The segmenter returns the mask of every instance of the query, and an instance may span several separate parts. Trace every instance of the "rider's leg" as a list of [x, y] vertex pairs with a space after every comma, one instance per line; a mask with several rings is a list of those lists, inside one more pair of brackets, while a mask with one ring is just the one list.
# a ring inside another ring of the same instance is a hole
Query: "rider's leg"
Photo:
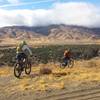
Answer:
[[22, 54], [21, 53], [17, 53], [16, 56], [17, 64], [18, 62], [21, 68], [21, 71], [23, 69], [22, 66], [23, 66], [21, 61], [22, 59]]
[[28, 58], [26, 54], [24, 53], [22, 53], [23, 59], [24, 59], [25, 67], [28, 63]]
[[20, 57], [19, 55], [20, 61], [20, 65], [22, 72], [23, 70], [23, 61], [24, 57], [23, 59], [23, 53], [20, 53]]
[[16, 60], [19, 62], [21, 59], [21, 55], [22, 54], [18, 53], [16, 55]]
[[22, 53], [23, 59], [25, 59], [27, 62], [27, 55], [24, 53]]
[[64, 66], [67, 66], [68, 62], [68, 60], [66, 56], [63, 60], [64, 60]]

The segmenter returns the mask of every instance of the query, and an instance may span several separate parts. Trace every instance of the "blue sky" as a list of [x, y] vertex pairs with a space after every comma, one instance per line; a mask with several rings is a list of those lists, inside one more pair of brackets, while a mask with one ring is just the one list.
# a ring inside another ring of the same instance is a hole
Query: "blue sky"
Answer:
[[100, 6], [100, 0], [0, 0], [0, 8], [5, 9], [11, 10], [14, 9], [50, 9], [54, 3], [61, 2], [61, 3], [74, 2], [82, 2], [91, 3], [98, 6], [99, 4]]
[[100, 27], [100, 0], [0, 0], [0, 27], [9, 26], [14, 26], [12, 25], [19, 26], [24, 26], [22, 25], [31, 26], [41, 26], [55, 24], [59, 24], [74, 25], [90, 27]]

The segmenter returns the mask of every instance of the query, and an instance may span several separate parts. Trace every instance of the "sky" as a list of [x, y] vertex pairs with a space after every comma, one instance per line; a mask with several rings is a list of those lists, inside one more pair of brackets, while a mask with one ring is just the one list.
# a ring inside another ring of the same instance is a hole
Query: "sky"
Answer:
[[22, 25], [29, 26], [42, 26], [54, 24], [58, 24], [75, 25], [89, 27], [100, 27], [100, 0], [0, 0], [0, 27], [9, 26], [24, 26]]

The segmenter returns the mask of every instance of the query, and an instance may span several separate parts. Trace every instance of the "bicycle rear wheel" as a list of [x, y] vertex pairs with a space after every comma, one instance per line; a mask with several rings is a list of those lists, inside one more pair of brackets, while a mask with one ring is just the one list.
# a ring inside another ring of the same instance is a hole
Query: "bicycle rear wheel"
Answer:
[[72, 68], [74, 65], [74, 60], [72, 59], [71, 58], [68, 62], [68, 68]]
[[29, 64], [26, 64], [25, 69], [25, 74], [29, 75], [31, 72], [31, 63], [27, 63]]

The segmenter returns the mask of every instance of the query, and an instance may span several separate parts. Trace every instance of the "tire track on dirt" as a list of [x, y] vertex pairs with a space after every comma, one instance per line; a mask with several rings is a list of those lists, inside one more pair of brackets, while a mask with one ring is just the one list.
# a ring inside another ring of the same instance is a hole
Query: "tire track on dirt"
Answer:
[[71, 92], [66, 91], [59, 93], [51, 95], [46, 96], [44, 97], [38, 98], [35, 100], [89, 100], [87, 99], [92, 100], [92, 98], [99, 97], [100, 99], [99, 95], [100, 97], [100, 87], [93, 87], [91, 88], [82, 90], [70, 91]]
[[[87, 98], [87, 99], [88, 100], [100, 100], [100, 95], [98, 96]], [[86, 99], [82, 99], [82, 100], [86, 100]]]
[[[84, 94], [80, 94], [73, 96], [72, 95], [66, 96], [68, 95], [60, 96], [59, 98], [57, 97], [52, 99], [55, 100], [87, 100], [88, 98], [92, 98], [91, 99], [97, 96], [100, 96], [100, 91], [97, 92], [90, 93]], [[49, 100], [51, 100], [50, 98]]]

